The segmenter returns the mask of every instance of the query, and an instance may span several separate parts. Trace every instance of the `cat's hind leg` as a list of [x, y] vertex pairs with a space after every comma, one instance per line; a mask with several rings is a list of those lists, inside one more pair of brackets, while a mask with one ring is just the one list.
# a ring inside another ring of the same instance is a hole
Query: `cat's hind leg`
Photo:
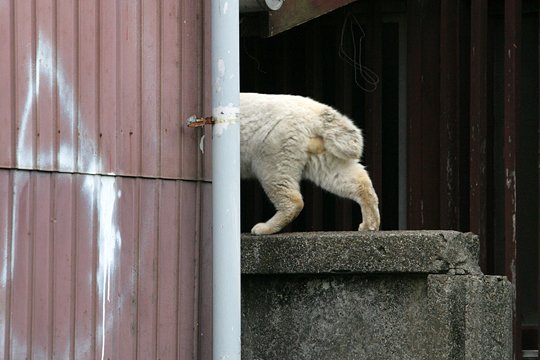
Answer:
[[318, 178], [321, 187], [339, 196], [351, 199], [357, 202], [361, 206], [362, 222], [359, 226], [359, 230], [378, 230], [380, 226], [380, 216], [378, 206], [378, 198], [374, 189], [370, 178], [367, 172], [361, 164], [353, 161], [345, 161], [337, 160], [331, 164], [329, 169], [323, 173], [327, 174]]
[[264, 179], [261, 183], [265, 192], [270, 200], [273, 204], [276, 210], [274, 216], [264, 223], [258, 223], [252, 228], [251, 233], [257, 235], [277, 233], [290, 223], [296, 218], [303, 208], [304, 204], [302, 196], [299, 190], [299, 186], [298, 181], [288, 178], [274, 176], [269, 178]]

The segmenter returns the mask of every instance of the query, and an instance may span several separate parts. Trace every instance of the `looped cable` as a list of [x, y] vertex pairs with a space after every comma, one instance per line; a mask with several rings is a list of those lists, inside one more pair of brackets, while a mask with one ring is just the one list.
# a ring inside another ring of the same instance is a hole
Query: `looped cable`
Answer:
[[[378, 75], [373, 71], [364, 65], [362, 63], [362, 41], [365, 37], [365, 33], [357, 18], [349, 12], [346, 16], [342, 26], [341, 33], [340, 45], [338, 54], [341, 59], [354, 68], [354, 79], [357, 86], [367, 92], [374, 92], [377, 88], [378, 84], [380, 80]], [[345, 36], [347, 28], [350, 32], [353, 55], [349, 55], [345, 49]], [[357, 44], [355, 30], [361, 34]]]

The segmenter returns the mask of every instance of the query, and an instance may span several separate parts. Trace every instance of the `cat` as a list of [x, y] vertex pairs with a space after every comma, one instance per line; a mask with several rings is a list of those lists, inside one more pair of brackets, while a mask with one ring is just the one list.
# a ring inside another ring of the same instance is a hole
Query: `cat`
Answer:
[[277, 233], [294, 220], [303, 208], [304, 204], [300, 189], [300, 179], [307, 179], [326, 190], [339, 196], [351, 199], [357, 202], [361, 208], [363, 222], [359, 226], [359, 230], [379, 230], [380, 220], [377, 196], [367, 172], [359, 162], [363, 151], [363, 139], [361, 130], [356, 127], [351, 120], [334, 109], [307, 97], [291, 95], [272, 95], [253, 93], [240, 93], [241, 178], [257, 178], [276, 210], [275, 215], [267, 221], [256, 224], [250, 232], [257, 235]]

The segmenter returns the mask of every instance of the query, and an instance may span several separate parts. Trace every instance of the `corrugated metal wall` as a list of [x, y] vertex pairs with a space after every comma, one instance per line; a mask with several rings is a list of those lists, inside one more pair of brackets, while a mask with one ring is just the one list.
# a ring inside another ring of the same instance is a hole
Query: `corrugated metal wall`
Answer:
[[[506, 275], [515, 285], [515, 352], [518, 359], [522, 350], [538, 349], [540, 297], [538, 291], [540, 285], [539, 262], [539, 113], [539, 0], [386, 0], [382, 1], [357, 1], [343, 8], [274, 37], [263, 39], [245, 36], [242, 40], [242, 90], [307, 95], [331, 105], [348, 115], [365, 131], [365, 152], [363, 161], [371, 175], [380, 200], [382, 229], [451, 229], [476, 232], [480, 237], [481, 265], [485, 273]], [[353, 230], [361, 220], [357, 205], [324, 192], [306, 182], [303, 187], [305, 209], [287, 230]], [[268, 218], [274, 211], [261, 188], [252, 182], [244, 182], [242, 218], [242, 230], [247, 231], [257, 222]], [[341, 56], [345, 50], [353, 59], [354, 48], [357, 52], [356, 60], [376, 72], [381, 80], [376, 89], [361, 90], [356, 81], [360, 74]], [[346, 18], [355, 15], [364, 30], [354, 32], [347, 24]]]
[[186, 128], [183, 121], [191, 115], [209, 115], [210, 98], [209, 85], [209, 1], [173, 0], [154, 1], [136, 0], [13, 0], [0, 2], [0, 142], [3, 146], [0, 152], [0, 359], [46, 358], [71, 359], [202, 359], [210, 357], [210, 276], [209, 267], [210, 227], [210, 136], [204, 136], [204, 130]]

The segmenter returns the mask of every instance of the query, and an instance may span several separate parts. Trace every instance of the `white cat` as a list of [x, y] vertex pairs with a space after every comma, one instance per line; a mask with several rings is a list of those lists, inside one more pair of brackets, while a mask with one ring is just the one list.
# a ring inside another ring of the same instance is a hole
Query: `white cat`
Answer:
[[296, 218], [304, 206], [299, 184], [301, 179], [307, 179], [335, 194], [356, 201], [361, 207], [363, 221], [359, 226], [359, 230], [379, 230], [380, 221], [378, 199], [366, 170], [359, 162], [363, 149], [363, 138], [360, 130], [348, 118], [332, 108], [306, 97], [287, 95], [269, 95], [253, 93], [241, 93], [240, 98], [241, 159], [241, 178], [257, 178], [277, 211], [275, 215], [265, 223], [258, 223], [250, 230], [254, 234], [272, 234], [278, 232]]

